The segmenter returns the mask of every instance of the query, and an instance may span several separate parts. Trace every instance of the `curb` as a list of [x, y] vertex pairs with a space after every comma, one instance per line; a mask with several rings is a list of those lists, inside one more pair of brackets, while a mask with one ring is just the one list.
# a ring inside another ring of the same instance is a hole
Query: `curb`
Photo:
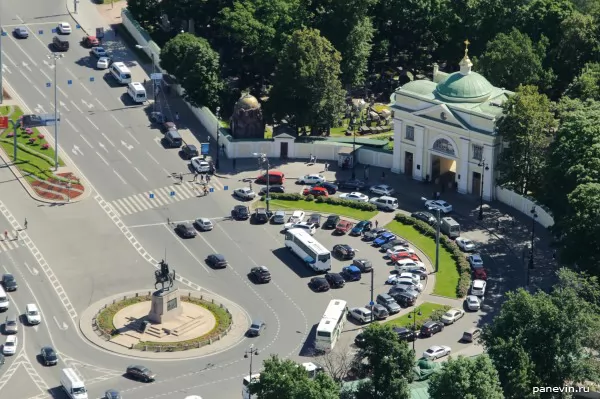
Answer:
[[[103, 306], [112, 304], [112, 300], [119, 300], [126, 296], [130, 296], [140, 293], [146, 294], [153, 289], [138, 290], [122, 293], [102, 299], [92, 304], [81, 313], [78, 325], [80, 331], [88, 342], [108, 352], [129, 358], [147, 359], [169, 361], [195, 359], [214, 355], [229, 350], [240, 343], [245, 339], [245, 334], [250, 321], [249, 315], [237, 304], [225, 298], [206, 290], [194, 291], [179, 288], [183, 296], [191, 292], [200, 293], [209, 300], [213, 299], [226, 307], [231, 315], [232, 319], [232, 326], [229, 332], [221, 339], [197, 349], [172, 352], [163, 352], [143, 351], [128, 349], [120, 345], [107, 341], [97, 334], [92, 326], [94, 318]], [[234, 342], [221, 345], [218, 343], [232, 341]]]
[[[75, 20], [80, 27], [80, 30], [84, 32], [86, 36], [87, 35], [90, 35], [89, 34], [83, 26], [78, 20], [79, 19], [75, 18], [75, 15], [78, 15], [73, 11], [71, 11], [70, 6], [72, 3], [71, 1], [67, 0], [65, 3], [66, 8], [68, 13], [73, 20]], [[78, 0], [74, 0], [76, 1]]]

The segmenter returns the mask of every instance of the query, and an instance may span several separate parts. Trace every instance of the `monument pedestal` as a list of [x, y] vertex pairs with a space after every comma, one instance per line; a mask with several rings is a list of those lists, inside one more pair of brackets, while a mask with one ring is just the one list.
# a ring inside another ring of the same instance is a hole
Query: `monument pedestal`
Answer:
[[160, 290], [156, 291], [152, 294], [151, 305], [151, 309], [148, 318], [152, 323], [161, 324], [168, 322], [182, 315], [183, 307], [182, 309], [179, 288], [172, 290]]

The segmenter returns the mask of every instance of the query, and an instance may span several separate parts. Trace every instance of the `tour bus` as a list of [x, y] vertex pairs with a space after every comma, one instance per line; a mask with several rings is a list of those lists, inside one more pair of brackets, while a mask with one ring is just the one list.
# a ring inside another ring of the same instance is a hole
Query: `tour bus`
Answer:
[[294, 229], [287, 230], [285, 237], [285, 246], [288, 248], [305, 262], [307, 266], [318, 272], [326, 272], [331, 270], [331, 252], [316, 240], [316, 239], [303, 229]]
[[9, 307], [9, 300], [8, 296], [4, 290], [2, 286], [0, 286], [0, 310], [4, 311], [8, 309]]
[[[253, 384], [259, 381], [260, 377], [260, 373], [252, 374], [251, 377], [247, 375], [243, 379], [243, 384], [242, 399], [258, 399], [258, 396], [255, 394], [251, 395], [249, 391], [249, 387], [251, 383]], [[323, 371], [323, 367], [317, 364], [312, 362], [304, 363], [302, 365], [307, 372], [309, 379], [313, 379], [316, 378], [317, 374]]]
[[460, 236], [460, 224], [451, 217], [441, 217], [440, 231], [446, 235], [451, 238], [455, 238]]
[[347, 305], [346, 301], [335, 299], [330, 301], [320, 322], [317, 326], [315, 344], [315, 348], [317, 351], [324, 352], [332, 350], [341, 334], [346, 320], [347, 312]]
[[127, 66], [122, 62], [114, 62], [110, 67], [110, 71], [112, 75], [119, 83], [124, 85], [131, 83], [131, 72]]
[[133, 100], [134, 102], [139, 103], [143, 103], [147, 101], [147, 97], [145, 88], [144, 87], [141, 83], [137, 82], [133, 82], [128, 84], [128, 89], [127, 91], [130, 96]]

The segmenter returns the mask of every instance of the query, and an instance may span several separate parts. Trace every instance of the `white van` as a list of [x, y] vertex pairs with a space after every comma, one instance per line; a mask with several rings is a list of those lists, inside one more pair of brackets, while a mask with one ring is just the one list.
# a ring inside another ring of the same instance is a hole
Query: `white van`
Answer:
[[7, 295], [2, 286], [0, 286], [0, 310], [2, 311], [6, 311], [9, 307], [9, 299]]
[[35, 304], [27, 304], [26, 307], [26, 316], [28, 324], [32, 325], [36, 325], [41, 323], [41, 315], [38, 308]]
[[147, 98], [146, 91], [142, 83], [137, 82], [133, 82], [128, 84], [128, 89], [127, 91], [131, 98], [137, 103], [143, 103], [147, 101]]
[[392, 197], [386, 196], [382, 196], [380, 197], [376, 197], [369, 200], [370, 203], [376, 205], [378, 209], [386, 211], [393, 211], [397, 209], [399, 205], [397, 199]]
[[123, 62], [114, 62], [110, 67], [110, 71], [113, 77], [121, 84], [127, 84], [131, 83], [131, 72]]

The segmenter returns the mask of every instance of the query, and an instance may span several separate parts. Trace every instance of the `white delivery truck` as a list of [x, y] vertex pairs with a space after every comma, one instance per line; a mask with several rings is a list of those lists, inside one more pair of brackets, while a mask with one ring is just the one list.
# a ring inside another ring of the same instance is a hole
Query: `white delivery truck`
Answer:
[[74, 399], [88, 399], [88, 395], [83, 381], [77, 374], [74, 369], [70, 368], [66, 368], [61, 370], [61, 374], [60, 381], [63, 388], [66, 392], [69, 398]]

